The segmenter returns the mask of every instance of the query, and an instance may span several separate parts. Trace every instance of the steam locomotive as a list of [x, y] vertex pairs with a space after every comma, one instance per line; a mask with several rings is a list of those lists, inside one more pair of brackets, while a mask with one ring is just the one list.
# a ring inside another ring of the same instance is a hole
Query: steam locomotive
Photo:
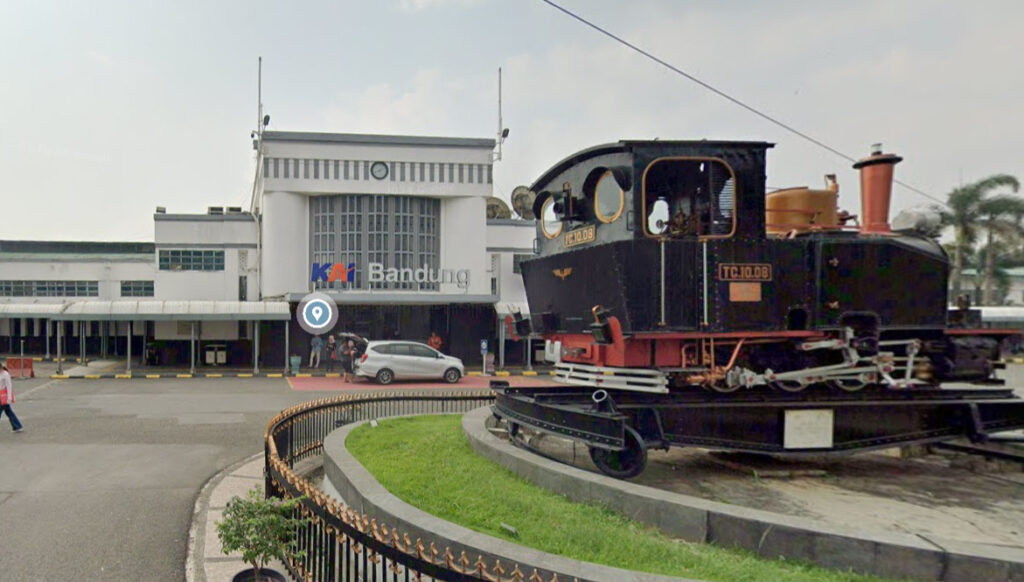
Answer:
[[911, 231], [892, 232], [888, 220], [893, 170], [900, 157], [877, 150], [853, 166], [861, 172], [862, 215], [858, 218], [838, 210], [836, 178], [828, 175], [825, 189], [796, 188], [766, 193], [766, 153], [773, 145], [761, 141], [623, 141], [585, 149], [556, 164], [532, 185], [537, 223], [537, 256], [521, 265], [532, 317], [514, 321], [520, 332], [543, 333], [561, 379], [570, 384], [660, 393], [692, 386], [724, 393], [766, 386], [789, 393], [820, 385], [851, 392], [874, 386], [902, 389], [950, 381], [992, 383], [1003, 331], [966, 328], [972, 323], [969, 310], [948, 310], [949, 259], [937, 240]]
[[558, 378], [549, 385], [514, 386], [495, 380], [495, 415], [504, 419], [513, 439], [525, 427], [582, 441], [601, 472], [624, 479], [644, 470], [648, 450], [680, 445], [770, 454], [843, 453], [966, 437], [979, 442], [994, 433], [1024, 427], [1024, 401], [1006, 388], [962, 388], [942, 386], [949, 381], [996, 385], [1001, 343], [1013, 330], [982, 329], [977, 311], [964, 304], [948, 309], [949, 258], [936, 240], [913, 229], [892, 230], [888, 217], [894, 166], [902, 159], [877, 149], [853, 166], [861, 171], [861, 216], [838, 211], [838, 183], [829, 175], [824, 189], [794, 188], [766, 193], [765, 157], [772, 144], [753, 141], [621, 141], [584, 150], [556, 164], [531, 186], [537, 219], [536, 256], [521, 265], [531, 315], [506, 320], [515, 334], [541, 333]]

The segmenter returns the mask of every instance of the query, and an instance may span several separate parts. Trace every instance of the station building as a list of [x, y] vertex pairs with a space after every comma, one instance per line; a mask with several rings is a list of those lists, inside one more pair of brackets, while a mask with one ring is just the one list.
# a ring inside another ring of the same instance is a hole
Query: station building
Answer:
[[159, 207], [154, 215], [154, 243], [0, 241], [0, 350], [50, 355], [125, 357], [130, 349], [138, 363], [283, 367], [289, 353], [307, 357], [310, 337], [297, 324], [293, 314], [300, 299], [314, 290], [331, 296], [340, 308], [337, 329], [373, 339], [425, 340], [434, 330], [445, 340], [443, 350], [470, 363], [481, 361], [480, 340], [485, 338], [500, 361], [520, 362], [526, 350], [505, 338], [504, 315], [528, 309], [517, 262], [533, 254], [534, 221], [512, 218], [504, 204], [493, 197], [493, 139], [280, 132], [265, 132], [257, 143], [259, 205], [254, 214], [235, 207], [210, 207], [206, 214], [173, 214]]

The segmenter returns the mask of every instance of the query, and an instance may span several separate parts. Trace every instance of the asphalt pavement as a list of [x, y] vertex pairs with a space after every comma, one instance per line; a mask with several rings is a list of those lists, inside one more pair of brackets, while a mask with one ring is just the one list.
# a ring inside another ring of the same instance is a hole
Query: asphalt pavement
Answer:
[[121, 380], [53, 380], [48, 377], [54, 364], [37, 364], [37, 379], [15, 379], [15, 409], [26, 430], [15, 435], [5, 417], [0, 424], [0, 577], [5, 582], [72, 580], [109, 581], [185, 581], [186, 550], [194, 503], [203, 485], [221, 470], [262, 451], [266, 422], [282, 409], [329, 393], [293, 390], [284, 379], [253, 378]]

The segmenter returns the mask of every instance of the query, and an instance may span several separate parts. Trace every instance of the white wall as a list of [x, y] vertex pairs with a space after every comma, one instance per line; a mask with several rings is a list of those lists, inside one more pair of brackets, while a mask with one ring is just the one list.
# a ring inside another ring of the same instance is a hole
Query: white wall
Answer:
[[263, 297], [278, 297], [290, 292], [304, 292], [310, 288], [309, 217], [308, 197], [301, 194], [275, 191], [265, 193], [263, 199], [263, 237], [262, 258], [263, 280]]
[[[202, 341], [210, 340], [231, 341], [239, 339], [238, 328], [238, 321], [206, 321], [196, 323], [196, 333]], [[154, 326], [154, 339], [159, 340], [188, 340], [191, 336], [191, 322], [185, 321], [157, 321]]]
[[[239, 276], [247, 276], [247, 299], [252, 300], [258, 299], [256, 292], [257, 229], [253, 220], [246, 215], [155, 215], [155, 226], [156, 262], [162, 250], [216, 250], [224, 252], [224, 271], [160, 271], [157, 262], [156, 298], [160, 300], [217, 300], [236, 301], [239, 297]], [[243, 255], [246, 268], [242, 269]]]
[[441, 294], [454, 294], [488, 295], [492, 292], [490, 287], [489, 258], [485, 250], [486, 230], [486, 199], [481, 197], [442, 199], [441, 208], [441, 224], [440, 265], [442, 269], [470, 269], [470, 284], [468, 289], [459, 289], [455, 284], [441, 284]]
[[99, 297], [0, 297], [0, 301], [8, 303], [22, 303], [27, 301], [47, 303], [60, 303], [70, 300], [78, 301], [97, 300], [113, 300], [120, 299], [120, 282], [126, 280], [155, 280], [155, 262], [123, 261], [114, 262], [106, 261], [62, 261], [49, 257], [44, 261], [4, 261], [0, 279], [6, 280], [89, 281], [98, 281]]
[[487, 225], [487, 243], [488, 255], [497, 255], [499, 266], [499, 299], [496, 303], [496, 309], [500, 313], [521, 309], [524, 313], [528, 311], [526, 295], [521, 274], [513, 273], [515, 254], [531, 254], [536, 231], [535, 226], [527, 221], [519, 224], [505, 224], [491, 223]]
[[[394, 162], [476, 164], [492, 166], [491, 150], [486, 148], [456, 147], [419, 147], [411, 145], [378, 144], [314, 143], [269, 141], [264, 143], [264, 158], [269, 161], [275, 158], [299, 159], [301, 172], [303, 159], [358, 162], [371, 161]], [[288, 191], [318, 194], [350, 193], [375, 194], [428, 195], [434, 197], [491, 196], [492, 184], [487, 182], [487, 171], [484, 169], [484, 182], [465, 182], [436, 182], [412, 180], [400, 181], [397, 175], [393, 181], [390, 175], [381, 181], [373, 178], [366, 179], [360, 165], [360, 179], [356, 180], [353, 172], [347, 181], [343, 177], [326, 179], [305, 178], [283, 178], [283, 172], [279, 171], [279, 177], [274, 179], [271, 165], [270, 177], [264, 178], [264, 191]]]

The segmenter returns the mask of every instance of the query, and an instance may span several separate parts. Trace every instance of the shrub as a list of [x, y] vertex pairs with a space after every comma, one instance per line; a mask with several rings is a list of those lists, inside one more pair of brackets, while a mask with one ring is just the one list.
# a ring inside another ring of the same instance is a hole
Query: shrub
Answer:
[[248, 492], [246, 498], [234, 497], [228, 503], [221, 520], [215, 524], [225, 555], [240, 550], [244, 561], [251, 565], [256, 575], [266, 563], [275, 558], [285, 561], [288, 556], [300, 556], [302, 552], [297, 551], [295, 536], [297, 529], [306, 523], [308, 519], [295, 517], [302, 497], [285, 500], [275, 497], [264, 498], [258, 487]]

